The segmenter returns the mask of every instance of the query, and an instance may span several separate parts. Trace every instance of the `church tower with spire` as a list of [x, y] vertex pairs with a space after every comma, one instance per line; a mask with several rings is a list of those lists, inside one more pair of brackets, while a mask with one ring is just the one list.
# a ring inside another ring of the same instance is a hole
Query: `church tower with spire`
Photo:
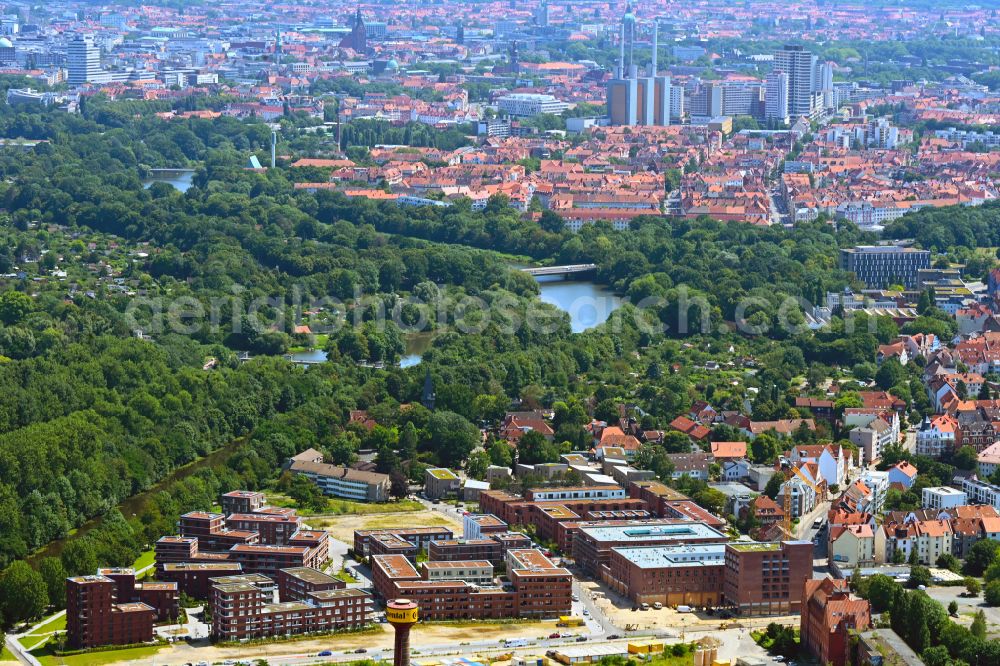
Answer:
[[433, 410], [436, 402], [436, 396], [430, 368], [427, 368], [425, 376], [421, 399], [421, 404], [429, 410]]

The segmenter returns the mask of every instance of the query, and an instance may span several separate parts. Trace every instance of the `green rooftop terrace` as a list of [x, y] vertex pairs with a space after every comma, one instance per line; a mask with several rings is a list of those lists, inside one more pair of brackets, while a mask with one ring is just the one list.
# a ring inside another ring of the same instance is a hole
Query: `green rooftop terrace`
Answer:
[[760, 542], [731, 542], [727, 544], [735, 550], [742, 552], [755, 552], [778, 551], [781, 547], [780, 543]]

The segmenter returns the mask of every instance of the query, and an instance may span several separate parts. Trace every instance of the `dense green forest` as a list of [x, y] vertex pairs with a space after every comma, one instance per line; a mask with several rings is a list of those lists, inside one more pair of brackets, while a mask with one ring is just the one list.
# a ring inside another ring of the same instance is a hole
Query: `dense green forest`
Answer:
[[[128, 564], [143, 545], [170, 530], [178, 512], [209, 506], [219, 490], [272, 484], [283, 459], [309, 446], [323, 450], [335, 462], [349, 463], [361, 447], [376, 449], [378, 468], [392, 475], [397, 493], [429, 463], [482, 469], [486, 460], [509, 465], [511, 451], [499, 445], [472, 454], [480, 436], [473, 423], [495, 423], [512, 404], [554, 408], [557, 445], [524, 453], [540, 461], [589, 443], [583, 427], [593, 416], [614, 420], [619, 401], [642, 406], [644, 426], [661, 428], [701, 397], [721, 408], [741, 409], [752, 393], [755, 418], [796, 416], [790, 398], [802, 390], [815, 391], [830, 376], [879, 381], [911, 400], [915, 419], [928, 409], [911, 388], [919, 368], [876, 377], [874, 350], [899, 332], [888, 319], [847, 328], [840, 319], [816, 335], [803, 326], [802, 312], [829, 292], [855, 283], [837, 268], [839, 247], [873, 240], [852, 227], [815, 222], [789, 231], [713, 221], [643, 218], [621, 233], [599, 223], [569, 234], [550, 213], [533, 222], [496, 197], [482, 212], [461, 201], [450, 207], [405, 208], [294, 189], [291, 169], [245, 171], [246, 155], [268, 149], [271, 131], [262, 123], [230, 119], [162, 121], [153, 115], [161, 106], [93, 98], [78, 116], [55, 111], [19, 112], [0, 106], [0, 136], [46, 140], [31, 151], [0, 151], [0, 281], [0, 374], [7, 388], [0, 397], [0, 568], [97, 516], [112, 513], [102, 527], [74, 544], [60, 561], [43, 560], [48, 577], [87, 571], [93, 562]], [[606, 325], [572, 335], [566, 315], [538, 302], [536, 281], [510, 266], [513, 257], [545, 263], [597, 263], [597, 276], [630, 300]], [[920, 213], [891, 227], [950, 257], [965, 245], [991, 244], [996, 207]], [[227, 464], [203, 471], [163, 491], [142, 516], [121, 517], [112, 508], [184, 464], [238, 438], [246, 438]], [[420, 318], [410, 298], [437, 312], [434, 343], [417, 368], [394, 367], [405, 331], [396, 326], [376, 327], [378, 309], [401, 308], [403, 324]], [[311, 343], [294, 330], [301, 308], [319, 311], [318, 327], [343, 314], [363, 325], [329, 331], [330, 361], [304, 370], [280, 357], [293, 346]], [[163, 183], [142, 187], [150, 167], [195, 167], [194, 186], [184, 194]], [[931, 308], [911, 329], [946, 332], [955, 324]], [[370, 409], [381, 425], [371, 431], [346, 425], [350, 409]], [[429, 370], [438, 396], [434, 413], [417, 406], [424, 376]], [[713, 508], [717, 500], [699, 483], [685, 481], [683, 489]], [[703, 368], [709, 360], [733, 360], [732, 369], [711, 377]], [[764, 461], [778, 449], [778, 442], [760, 437], [756, 455]], [[738, 317], [759, 328], [759, 336], [732, 331]], [[548, 327], [512, 326], [533, 314], [544, 316]], [[491, 317], [459, 307], [469, 297], [486, 306]], [[267, 298], [258, 318], [247, 315], [247, 302]], [[660, 451], [646, 451], [656, 468], [669, 476]], [[19, 611], [0, 609], [8, 623], [23, 619]], [[386, 367], [365, 367], [356, 361], [386, 361]], [[295, 120], [284, 129], [295, 146]], [[47, 592], [58, 603], [58, 584]], [[793, 326], [777, 326], [780, 314]], [[462, 329], [482, 323], [474, 335]]]

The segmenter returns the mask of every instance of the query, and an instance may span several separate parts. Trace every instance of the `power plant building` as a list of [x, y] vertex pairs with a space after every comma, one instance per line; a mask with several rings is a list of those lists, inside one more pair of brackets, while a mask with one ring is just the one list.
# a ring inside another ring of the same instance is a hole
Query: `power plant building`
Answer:
[[609, 124], [615, 126], [631, 126], [635, 125], [656, 126], [669, 125], [671, 116], [671, 98], [673, 90], [670, 77], [657, 75], [658, 32], [657, 23], [653, 23], [653, 40], [651, 61], [645, 69], [644, 75], [640, 75], [640, 70], [634, 59], [634, 50], [636, 38], [636, 19], [630, 4], [622, 21], [620, 37], [620, 58], [614, 77], [606, 85], [606, 100]]

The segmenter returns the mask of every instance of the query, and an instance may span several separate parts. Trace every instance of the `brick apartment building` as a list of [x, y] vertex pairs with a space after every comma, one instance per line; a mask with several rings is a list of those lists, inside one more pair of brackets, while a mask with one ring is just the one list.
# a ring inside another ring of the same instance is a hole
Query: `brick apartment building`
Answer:
[[212, 635], [215, 640], [228, 642], [267, 637], [329, 632], [338, 629], [364, 626], [368, 623], [372, 608], [370, 596], [365, 591], [354, 589], [325, 589], [307, 593], [302, 600], [273, 602], [273, 592], [269, 593], [259, 585], [234, 578], [213, 584], [211, 601], [212, 621]]
[[572, 600], [572, 576], [566, 569], [554, 566], [541, 552], [535, 549], [508, 550], [507, 557], [507, 574], [513, 584], [518, 617], [555, 617], [570, 612]]
[[225, 521], [228, 529], [259, 533], [259, 543], [274, 545], [288, 545], [289, 541], [301, 526], [301, 518], [296, 515], [279, 515], [264, 513], [238, 513], [229, 515]]
[[116, 603], [141, 602], [147, 604], [155, 610], [155, 622], [163, 622], [176, 619], [179, 615], [179, 587], [175, 582], [165, 581], [148, 582], [138, 583], [134, 569], [130, 568], [101, 568], [97, 570], [97, 576], [103, 576], [113, 581], [114, 585], [113, 598]]
[[429, 561], [446, 562], [476, 560], [486, 560], [495, 566], [499, 564], [504, 556], [501, 551], [500, 541], [490, 538], [482, 539], [456, 539], [431, 541], [428, 550]]
[[820, 580], [806, 580], [802, 594], [803, 604], [800, 621], [801, 646], [818, 659], [819, 663], [843, 666], [850, 663], [850, 634], [855, 631], [862, 632], [867, 631], [871, 625], [870, 605], [868, 601], [851, 597], [847, 581], [827, 578]]
[[[490, 567], [490, 562], [468, 563], [444, 562], [424, 568], [427, 576], [422, 576], [408, 559], [401, 555], [373, 555], [371, 561], [372, 577], [376, 593], [384, 599], [403, 597], [411, 599], [420, 605], [422, 617], [431, 620], [464, 619], [490, 619], [510, 617], [553, 617], [571, 612], [572, 576], [566, 569], [554, 565], [539, 550], [508, 550], [506, 564], [510, 585], [502, 585], [495, 580], [487, 582], [482, 573]], [[445, 578], [460, 575], [464, 569], [467, 578], [477, 581]], [[439, 572], [432, 577], [430, 569]]]
[[69, 577], [66, 582], [66, 596], [67, 610], [66, 617], [67, 641], [69, 646], [76, 649], [85, 649], [108, 645], [128, 645], [148, 642], [153, 639], [153, 626], [157, 610], [143, 602], [116, 603], [115, 598], [116, 583], [111, 579], [100, 575]]
[[804, 582], [812, 577], [812, 558], [813, 544], [808, 541], [785, 541], [778, 543], [739, 542], [726, 544], [723, 596], [724, 603], [733, 606], [738, 613], [750, 615], [793, 614], [800, 612]]
[[373, 534], [369, 539], [368, 547], [369, 556], [395, 554], [402, 555], [415, 562], [419, 549], [415, 544], [395, 534], [389, 533], [382, 533], [380, 534]]
[[266, 507], [266, 498], [264, 494], [260, 492], [243, 490], [236, 490], [225, 493], [221, 496], [221, 504], [222, 512], [227, 515], [253, 513]]
[[[329, 536], [326, 531], [304, 529], [300, 518], [294, 509], [267, 507], [263, 494], [239, 490], [224, 494], [221, 498], [222, 507], [245, 509], [250, 511], [230, 514], [195, 511], [182, 515], [178, 524], [180, 534], [161, 537], [155, 545], [157, 569], [161, 575], [168, 564], [238, 564], [241, 570], [227, 573], [263, 573], [274, 576], [278, 569], [299, 566], [318, 568], [328, 558]], [[200, 574], [195, 566], [188, 569], [173, 567], [170, 575], [179, 577], [203, 598], [208, 592], [204, 582], [217, 572]]]
[[272, 577], [276, 576], [278, 570], [286, 568], [301, 567], [319, 568], [321, 563], [316, 556], [315, 552], [304, 546], [286, 546], [255, 544], [233, 546], [229, 551], [231, 559], [240, 563], [245, 573], [259, 573]]
[[234, 576], [243, 574], [242, 566], [238, 563], [226, 561], [218, 562], [196, 562], [184, 561], [182, 562], [170, 562], [162, 564], [157, 575], [159, 579], [176, 583], [180, 592], [194, 599], [207, 600], [211, 594], [211, 579], [226, 576]]
[[[568, 497], [556, 500], [548, 499], [543, 500], [522, 498], [501, 490], [482, 491], [478, 500], [481, 513], [491, 514], [510, 525], [533, 525], [537, 528], [540, 538], [552, 539], [557, 523], [563, 520], [582, 520], [588, 512], [607, 511], [638, 511], [647, 510], [646, 502], [641, 499], [625, 497], [623, 492], [611, 497]], [[539, 496], [548, 497], [538, 492], [527, 492], [532, 497]]]
[[347, 584], [343, 581], [311, 568], [290, 568], [279, 570], [276, 578], [280, 601], [301, 601], [306, 599], [310, 593], [329, 590], [345, 589]]
[[429, 543], [434, 540], [449, 540], [455, 538], [451, 529], [442, 527], [417, 527], [412, 528], [377, 529], [373, 530], [355, 530], [354, 535], [353, 552], [360, 556], [368, 556], [371, 537], [378, 534], [391, 534], [407, 541], [416, 546], [417, 550], [425, 550], [429, 547]]

